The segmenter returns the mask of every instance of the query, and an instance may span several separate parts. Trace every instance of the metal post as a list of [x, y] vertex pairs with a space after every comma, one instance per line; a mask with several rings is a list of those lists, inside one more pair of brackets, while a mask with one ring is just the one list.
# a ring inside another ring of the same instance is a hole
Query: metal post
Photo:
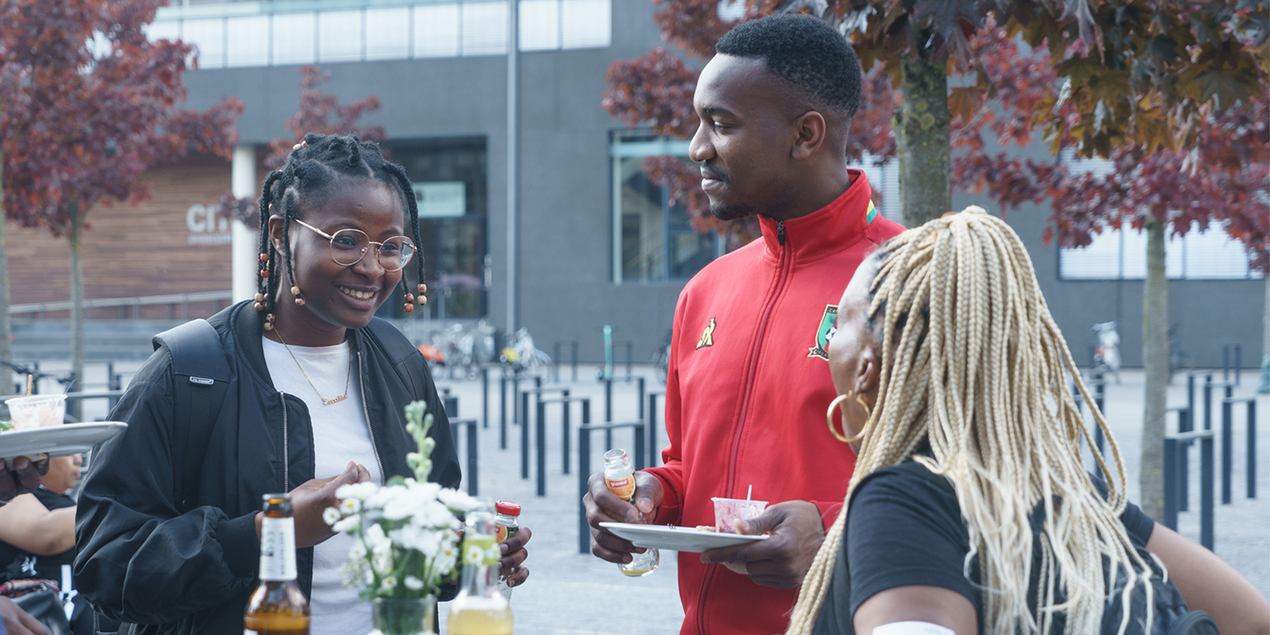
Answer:
[[1229, 504], [1231, 500], [1231, 478], [1232, 472], [1233, 442], [1232, 436], [1233, 430], [1233, 401], [1229, 398], [1222, 400], [1221, 419], [1221, 456], [1222, 460], [1221, 475], [1221, 504]]
[[1213, 444], [1213, 437], [1209, 435], [1200, 440], [1201, 485], [1200, 498], [1200, 544], [1211, 551], [1214, 546], [1214, 502], [1213, 491], [1214, 487]]
[[1204, 427], [1205, 430], [1212, 430], [1211, 408], [1212, 402], [1212, 374], [1208, 374], [1205, 379], [1205, 383], [1203, 387]]
[[1231, 346], [1228, 344], [1223, 347], [1222, 379], [1224, 381], [1229, 381], [1229, 370], [1230, 360]]
[[[1189, 508], [1189, 489], [1187, 485], [1189, 481], [1189, 451], [1190, 443], [1185, 441], [1178, 444], [1178, 448], [1181, 458], [1176, 466], [1178, 475], [1177, 479], [1182, 485], [1177, 493], [1177, 510], [1186, 512]], [[1179, 411], [1178, 433], [1189, 432], [1193, 430], [1193, 418], [1191, 411], [1183, 409]]]
[[657, 456], [657, 423], [658, 419], [656, 406], [657, 400], [657, 393], [650, 393], [648, 396], [648, 416], [647, 420], [649, 456], [649, 467], [656, 466]]
[[1234, 363], [1233, 367], [1234, 383], [1236, 386], [1240, 385], [1241, 363], [1241, 345], [1236, 343], [1234, 351]]
[[635, 425], [634, 430], [635, 458], [635, 466], [637, 470], [645, 469], [648, 465], [645, 460], [647, 452], [646, 453], [645, 425]]
[[1163, 524], [1170, 529], [1176, 530], [1179, 507], [1178, 502], [1179, 478], [1178, 469], [1180, 444], [1178, 440], [1166, 437], [1164, 441], [1164, 474], [1164, 499]]
[[560, 355], [561, 347], [561, 341], [556, 341], [553, 345], [553, 359], [555, 362], [552, 369], [552, 378], [553, 382], [558, 383], [559, 381], [559, 367], [562, 360]]
[[575, 339], [570, 342], [571, 346], [571, 354], [572, 382], [576, 383], [578, 380], [578, 343]]
[[482, 429], [488, 429], [489, 425], [489, 390], [488, 367], [481, 368], [482, 390]]
[[1256, 454], [1256, 399], [1247, 399], [1247, 415], [1246, 424], [1247, 444], [1246, 491], [1246, 497], [1250, 499], [1256, 499], [1256, 469], [1257, 463]]
[[[579, 428], [578, 489], [579, 512], [578, 517], [578, 547], [580, 555], [589, 552], [590, 540], [590, 534], [585, 512], [585, 507], [583, 500], [588, 493], [588, 481], [590, 474], [590, 456], [591, 452], [590, 443], [590, 431], [585, 424]], [[588, 401], [583, 401], [584, 423], [589, 413]]]
[[530, 394], [527, 390], [526, 392], [521, 393], [521, 410], [522, 415], [521, 424], [521, 479], [526, 481], [529, 477], [529, 452], [530, 438], [528, 420], [529, 410]]
[[1193, 426], [1195, 419], [1196, 408], [1195, 407], [1195, 373], [1188, 373], [1187, 378], [1187, 407], [1189, 414], [1190, 422]]
[[516, 396], [520, 394], [519, 385], [520, 378], [519, 371], [513, 370], [511, 383], [512, 387], [512, 425], [520, 425], [527, 413], [522, 411], [518, 407], [518, 403]]
[[[605, 416], [604, 423], [613, 423], [612, 410], [612, 377], [606, 377], [604, 381], [605, 383]], [[613, 447], [612, 434], [611, 428], [605, 428], [605, 448], [610, 449]]]
[[626, 360], [626, 381], [630, 381], [633, 376], [633, 342], [628, 340], [625, 344]]
[[447, 417], [450, 418], [458, 418], [458, 400], [457, 396], [449, 395], [447, 389], [447, 394], [442, 397], [443, 408]]
[[470, 496], [478, 496], [479, 477], [478, 474], [478, 435], [474, 419], [470, 420], [467, 429], [467, 455], [469, 482], [468, 483], [468, 492]]
[[507, 409], [508, 401], [506, 388], [507, 384], [506, 370], [504, 366], [500, 374], [500, 421], [499, 444], [499, 450], [507, 450]]
[[506, 76], [507, 86], [506, 216], [507, 268], [506, 297], [506, 333], [514, 333], [518, 324], [517, 294], [519, 290], [518, 253], [519, 230], [518, 226], [520, 129], [519, 52], [519, 0], [508, 0], [507, 72]]
[[538, 417], [535, 424], [536, 442], [536, 468], [537, 486], [536, 495], [543, 498], [546, 494], [545, 469], [546, 459], [545, 436], [545, 414], [546, 404], [541, 401], [541, 395], [539, 395], [536, 412]]
[[570, 466], [569, 462], [570, 454], [570, 422], [571, 412], [570, 391], [566, 389], [562, 391], [562, 472], [566, 475], [570, 473]]
[[638, 406], [638, 419], [645, 422], [645, 406], [646, 384], [646, 378], [642, 377], [637, 377], [636, 384], [637, 382]]

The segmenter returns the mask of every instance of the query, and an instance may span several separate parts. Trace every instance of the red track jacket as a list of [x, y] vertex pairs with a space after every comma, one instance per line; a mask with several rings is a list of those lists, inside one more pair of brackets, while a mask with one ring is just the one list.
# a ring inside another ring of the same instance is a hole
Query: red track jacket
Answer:
[[[827, 364], [826, 346], [840, 296], [863, 257], [904, 228], [881, 217], [870, 203], [870, 188], [861, 170], [850, 170], [852, 184], [836, 201], [813, 214], [781, 223], [760, 215], [763, 238], [712, 262], [688, 283], [678, 300], [674, 323], [665, 412], [669, 445], [662, 451], [664, 466], [649, 469], [664, 485], [665, 497], [657, 513], [657, 524], [714, 525], [712, 497], [744, 498], [751, 484], [754, 499], [769, 501], [808, 500], [818, 505], [826, 528], [835, 520], [856, 460], [850, 448], [830, 435], [824, 415], [835, 394]], [[767, 634], [784, 632], [797, 591], [765, 588], [719, 565], [702, 565], [696, 552], [679, 557], [679, 590], [686, 614], [681, 634]]]

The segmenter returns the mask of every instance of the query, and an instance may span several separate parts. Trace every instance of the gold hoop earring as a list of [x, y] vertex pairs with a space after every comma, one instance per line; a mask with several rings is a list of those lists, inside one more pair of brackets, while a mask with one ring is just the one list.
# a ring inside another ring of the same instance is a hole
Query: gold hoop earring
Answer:
[[[860, 441], [868, 431], [868, 423], [872, 416], [870, 407], [860, 394], [855, 394], [855, 399], [866, 413], [866, 424], [859, 434], [853, 437], [848, 437], [841, 433], [839, 433], [834, 424], [834, 413], [840, 406], [842, 402], [850, 398], [852, 394], [848, 394], [838, 395], [831, 403], [827, 412], [827, 422], [829, 429], [835, 438], [844, 443], [852, 443]], [[843, 425], [843, 431], [845, 434], [845, 414], [844, 412]]]
[[[831, 403], [827, 411], [827, 421], [828, 427], [831, 433], [835, 438], [844, 443], [850, 443], [851, 441], [845, 434], [839, 433], [835, 425], [834, 418], [834, 414], [839, 408], [842, 402], [850, 398], [849, 394], [837, 395]], [[845, 416], [843, 422], [843, 428], [845, 433]]]

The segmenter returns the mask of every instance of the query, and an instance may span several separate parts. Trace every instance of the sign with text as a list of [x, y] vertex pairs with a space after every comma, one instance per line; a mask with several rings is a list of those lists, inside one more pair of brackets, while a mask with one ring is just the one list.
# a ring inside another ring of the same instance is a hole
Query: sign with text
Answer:
[[418, 182], [412, 184], [418, 207], [418, 214], [420, 218], [463, 217], [466, 212], [466, 192], [465, 183], [461, 181], [450, 181], [448, 182]]
[[189, 231], [188, 244], [194, 245], [227, 244], [232, 244], [229, 218], [217, 213], [216, 205], [193, 204], [186, 212], [186, 224]]

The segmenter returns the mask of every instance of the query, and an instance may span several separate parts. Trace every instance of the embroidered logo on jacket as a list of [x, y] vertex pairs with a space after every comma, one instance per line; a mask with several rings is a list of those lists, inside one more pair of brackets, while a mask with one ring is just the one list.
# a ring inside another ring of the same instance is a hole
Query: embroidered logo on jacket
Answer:
[[815, 336], [815, 346], [809, 348], [808, 358], [817, 358], [828, 361], [828, 355], [827, 350], [829, 341], [833, 336], [836, 329], [835, 324], [837, 312], [837, 306], [833, 305], [827, 305], [818, 326]]
[[716, 319], [712, 317], [701, 338], [697, 344], [696, 349], [713, 346], [713, 335], [716, 328]]

